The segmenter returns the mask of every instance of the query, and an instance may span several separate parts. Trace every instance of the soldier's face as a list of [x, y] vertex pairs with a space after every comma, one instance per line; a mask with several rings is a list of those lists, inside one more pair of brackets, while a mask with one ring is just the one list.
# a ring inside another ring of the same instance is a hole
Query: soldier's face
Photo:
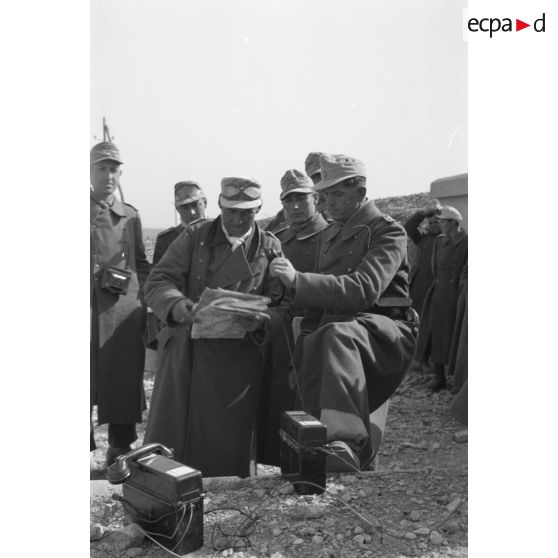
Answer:
[[180, 206], [176, 208], [180, 216], [182, 223], [186, 225], [197, 220], [205, 218], [205, 212], [207, 203], [205, 199], [201, 199], [190, 203]]
[[350, 186], [340, 183], [323, 190], [327, 211], [331, 219], [344, 223], [351, 217], [360, 206], [364, 196], [362, 189], [357, 186]]
[[440, 227], [443, 234], [449, 234], [458, 229], [458, 224], [455, 220], [449, 219], [440, 219]]
[[433, 216], [428, 219], [428, 231], [432, 234], [439, 234], [441, 231], [440, 222], [440, 218], [437, 216]]
[[119, 183], [121, 172], [120, 164], [115, 161], [109, 160], [104, 160], [90, 166], [90, 180], [94, 193], [100, 198], [105, 198], [113, 194]]
[[221, 213], [223, 224], [229, 235], [239, 237], [248, 232], [253, 225], [257, 214], [260, 208], [247, 209], [229, 208], [221, 208]]
[[310, 193], [294, 192], [283, 198], [282, 203], [287, 221], [291, 225], [301, 225], [313, 218], [317, 210], [318, 193]]

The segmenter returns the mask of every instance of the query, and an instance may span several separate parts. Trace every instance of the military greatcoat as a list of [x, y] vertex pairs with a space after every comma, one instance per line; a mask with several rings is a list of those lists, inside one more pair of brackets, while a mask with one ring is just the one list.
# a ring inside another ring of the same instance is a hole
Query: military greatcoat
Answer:
[[[131, 424], [141, 421], [141, 415], [145, 407], [143, 387], [143, 377], [145, 353], [144, 331], [145, 323], [145, 309], [142, 303], [141, 289], [150, 267], [145, 255], [140, 218], [135, 208], [115, 198], [111, 207], [90, 197], [90, 294], [91, 316], [90, 367], [90, 387], [91, 405], [97, 405], [98, 423]], [[127, 293], [118, 295], [101, 288], [102, 273], [106, 266], [114, 266], [128, 269], [132, 274]]]
[[[415, 338], [412, 325], [407, 319], [407, 311], [402, 305], [408, 304], [408, 264], [406, 254], [406, 235], [404, 229], [389, 217], [380, 213], [373, 201], [367, 201], [345, 224], [333, 223], [321, 234], [317, 273], [296, 273], [293, 306], [308, 308], [308, 312], [321, 311], [321, 320], [318, 328], [303, 338], [302, 349], [298, 370], [304, 408], [315, 416], [323, 418], [322, 410], [329, 410], [359, 418], [364, 428], [368, 429], [368, 437], [358, 440], [361, 445], [361, 461], [372, 456], [369, 415], [391, 396], [404, 377], [415, 351]], [[333, 439], [345, 439], [330, 430], [328, 424], [328, 438]]]
[[432, 270], [431, 259], [437, 234], [420, 231], [419, 226], [424, 219], [424, 215], [419, 211], [412, 215], [407, 221], [404, 226], [408, 236], [415, 244], [417, 248], [415, 256], [411, 266], [410, 283], [410, 294], [413, 306], [420, 315], [422, 308], [425, 296], [434, 279]]
[[431, 262], [434, 281], [426, 295], [423, 307], [416, 357], [419, 361], [427, 362], [430, 355], [433, 363], [443, 365], [448, 364], [452, 338], [456, 320], [458, 294], [460, 277], [468, 258], [468, 238], [465, 230], [460, 230], [455, 240], [444, 234], [439, 235], [436, 239]]
[[175, 459], [202, 471], [203, 476], [248, 476], [253, 471], [256, 443], [256, 425], [262, 377], [264, 373], [262, 350], [247, 337], [240, 339], [191, 339], [191, 325], [177, 325], [172, 322], [171, 309], [178, 300], [185, 300], [190, 306], [197, 302], [205, 287], [226, 289], [240, 292], [275, 296], [277, 280], [269, 277], [266, 249], [280, 250], [280, 243], [273, 234], [260, 230], [256, 223], [249, 244], [233, 250], [222, 229], [220, 218], [190, 227], [173, 242], [161, 260], [153, 269], [146, 283], [146, 300], [159, 319], [166, 324], [159, 335], [158, 367], [144, 441], [162, 443], [175, 449]]

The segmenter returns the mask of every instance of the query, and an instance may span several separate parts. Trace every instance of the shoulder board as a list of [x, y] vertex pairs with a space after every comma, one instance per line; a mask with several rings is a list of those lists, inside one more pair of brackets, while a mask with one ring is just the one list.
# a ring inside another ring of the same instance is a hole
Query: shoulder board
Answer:
[[[272, 234], [276, 236], [288, 229], [287, 225], [273, 231]], [[272, 231], [267, 231], [270, 232]]]
[[175, 229], [174, 225], [173, 227], [169, 227], [169, 228], [164, 230], [157, 234], [159, 235], [156, 236], [162, 236], [168, 233], [169, 233]]
[[386, 222], [390, 223], [395, 222], [395, 219], [390, 216], [386, 214], [381, 214], [381, 216]]
[[136, 208], [131, 204], [127, 202], [122, 202], [123, 205], [126, 206], [130, 207], [132, 209], [136, 212], [138, 212], [138, 209]]

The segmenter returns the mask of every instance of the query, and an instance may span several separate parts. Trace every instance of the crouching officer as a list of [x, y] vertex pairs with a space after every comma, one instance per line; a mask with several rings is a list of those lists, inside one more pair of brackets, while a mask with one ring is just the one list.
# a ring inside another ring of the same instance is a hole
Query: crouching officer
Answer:
[[321, 179], [314, 187], [324, 193], [328, 214], [335, 221], [321, 234], [316, 272], [299, 272], [287, 258], [275, 258], [271, 264], [270, 274], [279, 278], [293, 293], [292, 306], [321, 314], [315, 328], [299, 338], [296, 369], [303, 408], [326, 425], [329, 444], [328, 469], [332, 471], [367, 469], [374, 455], [373, 437], [368, 416], [392, 395], [404, 377], [415, 351], [416, 314], [410, 307], [408, 279], [409, 271], [406, 249], [406, 235], [404, 229], [391, 218], [380, 213], [373, 201], [367, 199], [366, 168], [360, 160], [344, 155], [321, 155], [320, 159]]

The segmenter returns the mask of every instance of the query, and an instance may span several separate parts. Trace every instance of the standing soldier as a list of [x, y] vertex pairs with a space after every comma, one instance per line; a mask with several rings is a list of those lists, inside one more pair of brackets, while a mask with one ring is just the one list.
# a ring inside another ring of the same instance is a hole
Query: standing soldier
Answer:
[[[284, 254], [298, 271], [315, 271], [319, 233], [328, 227], [328, 223], [317, 210], [318, 193], [309, 177], [295, 169], [287, 171], [281, 179], [281, 198], [286, 224], [274, 233], [281, 242], [281, 248]], [[258, 450], [261, 462], [279, 464], [279, 424], [281, 412], [294, 409], [294, 392], [288, 384], [289, 356], [289, 349], [284, 335], [277, 338], [270, 346], [266, 357], [270, 362], [269, 367], [271, 371], [268, 382], [264, 390], [268, 401], [262, 401], [262, 405], [267, 411], [259, 425], [260, 430]], [[290, 327], [286, 333], [290, 336]], [[287, 340], [292, 344], [294, 339]]]
[[[207, 200], [204, 192], [196, 181], [182, 181], [175, 184], [174, 189], [175, 207], [180, 216], [181, 221], [177, 226], [171, 227], [158, 234], [156, 239], [153, 256], [153, 266], [158, 263], [173, 241], [188, 227], [206, 220], [206, 216]], [[157, 336], [161, 328], [161, 323], [149, 308], [148, 310], [146, 332], [146, 341], [148, 349], [157, 350]]]
[[[90, 361], [90, 406], [97, 405], [98, 424], [108, 423], [108, 436], [109, 446], [106, 456], [106, 465], [110, 466], [117, 456], [129, 452], [131, 443], [137, 439], [135, 424], [140, 422], [145, 403], [143, 388], [143, 377], [145, 353], [144, 333], [145, 311], [142, 299], [142, 287], [150, 268], [145, 256], [141, 223], [137, 209], [117, 199], [114, 193], [119, 184], [122, 160], [117, 148], [112, 142], [102, 142], [92, 148], [90, 154], [90, 180], [91, 184], [90, 207], [90, 294], [91, 316]], [[91, 425], [90, 440], [91, 451], [96, 448]]]
[[467, 263], [468, 253], [468, 239], [467, 234], [461, 227], [462, 217], [458, 210], [450, 206], [443, 206], [440, 215], [442, 234], [437, 237], [432, 256], [432, 268], [434, 280], [425, 297], [422, 313], [422, 317], [416, 356], [417, 360], [427, 363], [429, 356], [434, 365], [434, 378], [430, 385], [431, 391], [438, 391], [446, 387], [445, 367], [449, 362], [451, 344], [456, 320], [460, 278]]
[[[260, 347], [248, 336], [241, 338], [191, 338], [194, 309], [206, 287], [273, 297], [277, 281], [268, 276], [269, 252], [280, 252], [280, 242], [270, 233], [261, 231], [254, 219], [262, 206], [260, 183], [242, 176], [222, 178], [219, 200], [220, 214], [218, 218], [190, 227], [173, 242], [159, 263], [154, 268], [146, 284], [146, 298], [156, 315], [166, 326], [159, 336], [159, 369], [155, 382], [145, 437], [145, 442], [159, 442], [173, 448], [177, 460], [202, 471], [203, 476], [248, 476], [255, 471], [256, 431], [262, 378], [265, 374]], [[247, 316], [249, 323], [245, 329], [250, 331], [259, 325], [259, 321]]]
[[205, 194], [197, 182], [191, 181], [182, 181], [177, 183], [174, 187], [175, 207], [180, 216], [181, 221], [177, 226], [169, 228], [158, 234], [156, 239], [153, 257], [153, 265], [157, 264], [170, 245], [185, 228], [206, 219], [207, 200]]
[[[439, 215], [441, 208], [440, 203], [436, 200], [426, 207], [414, 213], [406, 222], [404, 226], [408, 236], [415, 244], [417, 248], [415, 256], [411, 267], [410, 286], [410, 293], [413, 306], [420, 316], [422, 311], [422, 307], [426, 293], [434, 279], [432, 271], [431, 260], [436, 237], [441, 233]], [[426, 231], [422, 231], [418, 228], [425, 219], [427, 219], [428, 227]]]
[[318, 233], [325, 229], [329, 225], [317, 209], [318, 195], [311, 180], [305, 174], [295, 169], [287, 171], [281, 179], [281, 187], [282, 191], [280, 197], [286, 218], [286, 226], [280, 229], [275, 233], [281, 242], [283, 253], [298, 271], [313, 271], [315, 266]]

